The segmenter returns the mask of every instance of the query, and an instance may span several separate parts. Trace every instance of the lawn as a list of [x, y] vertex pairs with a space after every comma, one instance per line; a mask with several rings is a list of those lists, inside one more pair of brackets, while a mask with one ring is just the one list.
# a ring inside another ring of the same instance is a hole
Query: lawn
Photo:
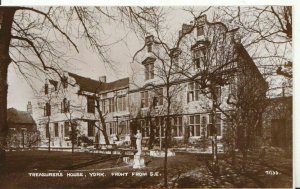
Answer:
[[[151, 187], [157, 188], [162, 186], [163, 180], [163, 158], [145, 157], [146, 164], [146, 168], [138, 170], [134, 170], [126, 164], [117, 156], [113, 156], [85, 153], [56, 152], [38, 151], [25, 151], [21, 152], [7, 152], [7, 164], [4, 172], [0, 173], [0, 188], [89, 188], [112, 187], [122, 187], [131, 188], [136, 187], [140, 188]], [[168, 176], [169, 186], [174, 187], [226, 187], [230, 188], [235, 187], [262, 187], [275, 188], [292, 187], [292, 176], [291, 172], [292, 168], [291, 159], [270, 154], [265, 157], [267, 164], [263, 161], [258, 161], [251, 156], [249, 167], [246, 174], [241, 174], [237, 171], [233, 169], [223, 159], [219, 159], [222, 170], [219, 175], [215, 175], [209, 168], [207, 158], [202, 155], [197, 154], [177, 153], [175, 157], [168, 157]], [[27, 173], [50, 173], [56, 172], [63, 173], [64, 177], [30, 177]], [[281, 173], [278, 175], [268, 175], [264, 172], [268, 170], [276, 170]], [[67, 177], [66, 173], [82, 173], [83, 177]], [[100, 173], [105, 175], [93, 177], [89, 173]], [[148, 176], [139, 176], [138, 173], [146, 173]], [[120, 177], [118, 173], [127, 173]], [[118, 174], [112, 177], [112, 173]]]

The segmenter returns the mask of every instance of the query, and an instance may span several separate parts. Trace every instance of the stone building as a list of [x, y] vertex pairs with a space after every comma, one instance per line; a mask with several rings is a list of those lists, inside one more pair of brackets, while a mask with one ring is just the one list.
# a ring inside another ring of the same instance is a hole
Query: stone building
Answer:
[[36, 146], [39, 144], [39, 133], [37, 130], [37, 126], [35, 121], [32, 116], [32, 107], [31, 102], [28, 102], [27, 109], [27, 111], [20, 111], [14, 108], [9, 108], [7, 111], [7, 120], [8, 128], [9, 128], [7, 140], [8, 144], [9, 147], [20, 148], [26, 148]]
[[[136, 59], [133, 69], [135, 71], [130, 75], [129, 95], [130, 117], [138, 119], [137, 124], [143, 133], [144, 139], [150, 138], [150, 133], [154, 132], [155, 138], [160, 137], [164, 138], [164, 131], [166, 123], [167, 108], [168, 102], [167, 91], [169, 91], [170, 102], [171, 132], [172, 138], [178, 141], [182, 141], [186, 140], [193, 143], [205, 138], [210, 138], [212, 134], [213, 117], [214, 116], [217, 138], [221, 140], [225, 132], [226, 118], [222, 112], [232, 111], [234, 108], [232, 104], [258, 102], [254, 100], [258, 95], [264, 100], [268, 86], [252, 59], [241, 43], [238, 29], [229, 30], [224, 24], [219, 22], [213, 23], [208, 22], [205, 15], [195, 19], [191, 24], [183, 24], [178, 39], [182, 41], [178, 47], [167, 49], [165, 44], [160, 38], [150, 35], [145, 37], [145, 47]], [[213, 115], [213, 100], [217, 107]]]
[[182, 25], [178, 38], [183, 41], [180, 45], [173, 48], [166, 48], [159, 38], [152, 35], [146, 35], [144, 49], [135, 57], [135, 61], [132, 65], [132, 71], [127, 78], [107, 83], [105, 77], [101, 77], [99, 81], [94, 80], [71, 73], [65, 73], [63, 79], [55, 81], [50, 79], [46, 81], [43, 91], [39, 97], [39, 107], [44, 113], [39, 120], [39, 127], [43, 134], [46, 146], [48, 136], [51, 136], [52, 146], [70, 146], [69, 135], [71, 122], [75, 120], [80, 135], [85, 135], [94, 141], [96, 140], [96, 132], [100, 143], [104, 143], [104, 137], [101, 131], [104, 125], [101, 124], [98, 107], [105, 119], [107, 132], [110, 142], [121, 144], [130, 140], [130, 135], [135, 134], [137, 129], [141, 129], [146, 145], [150, 140], [162, 142], [166, 125], [166, 117], [169, 104], [169, 114], [171, 118], [170, 133], [175, 141], [181, 141], [194, 143], [202, 139], [207, 139], [212, 136], [212, 132], [216, 133], [218, 139], [222, 139], [227, 124], [224, 113], [234, 109], [233, 104], [244, 103], [258, 103], [254, 100], [258, 96], [264, 98], [268, 86], [255, 64], [241, 43], [238, 29], [229, 30], [222, 22], [210, 23], [204, 15], [187, 24]]
[[95, 109], [95, 105], [96, 93], [101, 84], [101, 82], [93, 80], [71, 73], [64, 73], [62, 78], [50, 79], [46, 79], [45, 83], [41, 91], [36, 96], [37, 103], [34, 111], [37, 112], [38, 122], [38, 129], [40, 130], [42, 139], [41, 146], [45, 147], [49, 145], [49, 136], [50, 138], [50, 147], [69, 147], [72, 145], [71, 136], [76, 135], [76, 138], [83, 135], [93, 142], [95, 139], [95, 135], [97, 132], [97, 127], [99, 118]]

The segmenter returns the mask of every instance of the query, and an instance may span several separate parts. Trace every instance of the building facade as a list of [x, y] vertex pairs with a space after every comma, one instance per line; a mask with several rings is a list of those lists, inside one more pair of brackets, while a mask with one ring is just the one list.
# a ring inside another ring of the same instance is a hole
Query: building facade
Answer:
[[8, 132], [7, 139], [8, 147], [11, 148], [29, 148], [38, 146], [40, 141], [40, 135], [37, 129], [37, 125], [35, 121], [32, 116], [32, 107], [31, 102], [28, 102], [27, 109], [27, 111], [21, 111], [17, 110], [14, 108], [9, 108], [7, 111], [7, 122], [9, 130]]
[[[224, 113], [234, 109], [234, 104], [249, 102], [257, 96], [264, 98], [268, 86], [255, 64], [241, 43], [237, 29], [230, 30], [222, 23], [209, 23], [205, 15], [197, 18], [189, 24], [183, 24], [178, 36], [181, 42], [168, 49], [158, 36], [146, 35], [144, 48], [138, 54], [132, 67], [132, 71], [127, 78], [108, 83], [103, 77], [98, 81], [87, 78], [71, 73], [65, 74], [61, 81], [47, 80], [42, 94], [39, 98], [39, 107], [44, 109], [44, 114], [39, 121], [41, 130], [43, 129], [45, 144], [48, 137], [53, 135], [52, 146], [69, 146], [68, 137], [69, 126], [74, 119], [80, 134], [87, 136], [96, 143], [105, 143], [103, 132], [103, 125], [105, 121], [105, 129], [110, 142], [120, 144], [129, 143], [132, 136], [138, 129], [142, 131], [145, 146], [151, 142], [155, 146], [155, 141], [162, 145], [167, 123], [169, 123], [169, 133], [176, 142], [195, 143], [200, 140], [211, 138], [214, 134], [221, 140], [228, 124]], [[166, 117], [170, 117], [170, 122], [167, 122]]]

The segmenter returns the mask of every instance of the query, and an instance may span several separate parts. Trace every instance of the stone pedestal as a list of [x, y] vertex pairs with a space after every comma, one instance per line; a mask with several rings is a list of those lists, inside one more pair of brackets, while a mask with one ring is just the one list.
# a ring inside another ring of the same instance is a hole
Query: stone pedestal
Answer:
[[[155, 157], [165, 157], [165, 151], [161, 150], [150, 150], [150, 156]], [[169, 150], [168, 149], [167, 156], [168, 157], [175, 156], [175, 152], [173, 152]]]
[[134, 154], [133, 167], [134, 169], [138, 168], [142, 168], [145, 167], [145, 162], [143, 157], [140, 156], [142, 155], [137, 154], [135, 156]]

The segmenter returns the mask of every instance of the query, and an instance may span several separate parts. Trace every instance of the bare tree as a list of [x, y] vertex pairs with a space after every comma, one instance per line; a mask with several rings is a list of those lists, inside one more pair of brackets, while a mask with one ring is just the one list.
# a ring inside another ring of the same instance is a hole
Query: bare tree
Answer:
[[[267, 79], [272, 80], [278, 80], [278, 75], [282, 75], [284, 81], [288, 81], [289, 85], [291, 85], [292, 73], [292, 67], [293, 63], [291, 54], [292, 50], [292, 7], [290, 6], [265, 6], [245, 7], [241, 7], [216, 7], [216, 15], [217, 19], [225, 23], [229, 23], [235, 27], [239, 27], [242, 38], [241, 39], [244, 46], [248, 51], [251, 57], [256, 61], [259, 68]], [[271, 86], [271, 88], [275, 88], [278, 86]]]
[[[142, 28], [140, 31], [141, 36], [147, 34], [147, 30], [152, 31], [152, 35], [148, 35], [145, 40], [145, 44], [140, 50], [136, 52], [133, 58], [133, 62], [137, 61], [136, 57], [146, 50], [148, 51], [148, 56], [139, 62], [145, 65], [145, 74], [146, 80], [155, 78], [159, 81], [148, 82], [144, 85], [149, 86], [152, 91], [151, 86], [156, 87], [163, 86], [163, 97], [165, 105], [165, 108], [162, 114], [166, 117], [164, 134], [165, 138], [164, 153], [165, 151], [164, 164], [164, 187], [167, 187], [168, 181], [168, 170], [167, 166], [168, 160], [167, 156], [171, 138], [171, 118], [174, 114], [172, 106], [178, 97], [178, 93], [183, 87], [178, 82], [185, 78], [180, 76], [180, 72], [188, 70], [192, 65], [186, 63], [183, 67], [179, 67], [178, 62], [178, 55], [182, 53], [186, 61], [192, 57], [187, 52], [181, 49], [182, 44], [186, 43], [185, 37], [193, 31], [197, 27], [195, 22], [192, 26], [187, 28], [180, 34], [168, 39], [165, 37], [167, 28], [166, 27], [165, 12], [162, 10], [157, 10], [153, 12], [149, 11], [148, 17], [138, 20], [142, 23], [147, 20], [147, 27], [141, 24], [137, 25]], [[210, 8], [208, 8], [197, 14], [200, 16]], [[146, 65], [150, 65], [150, 67]]]
[[[102, 25], [103, 19], [116, 20], [116, 15], [108, 14], [112, 12], [104, 7], [50, 7], [44, 8], [24, 7], [20, 6], [18, 7], [0, 7], [0, 14], [0, 68], [0, 139], [1, 157], [4, 157], [5, 139], [8, 131], [6, 122], [7, 90], [7, 81], [8, 67], [12, 61], [18, 67], [20, 72], [28, 76], [38, 78], [39, 72], [51, 74], [56, 74], [62, 78], [62, 76], [59, 71], [68, 60], [64, 58], [67, 49], [71, 49], [79, 53], [79, 47], [80, 39], [85, 40], [88, 47], [95, 51], [103, 62], [109, 64], [110, 60], [106, 53], [110, 45], [103, 42], [101, 33], [103, 30]], [[125, 7], [118, 11], [123, 15], [121, 21], [124, 22], [126, 15], [122, 13], [127, 9], [131, 10]], [[61, 48], [62, 46], [69, 47], [65, 49]]]
[[104, 116], [100, 108], [100, 104], [99, 99], [96, 99], [96, 109], [98, 113], [100, 121], [102, 127], [99, 126], [99, 127], [96, 126], [102, 133], [104, 137], [105, 141], [106, 144], [110, 144], [107, 130], [108, 130], [107, 126], [106, 125], [105, 118], [105, 114]]

